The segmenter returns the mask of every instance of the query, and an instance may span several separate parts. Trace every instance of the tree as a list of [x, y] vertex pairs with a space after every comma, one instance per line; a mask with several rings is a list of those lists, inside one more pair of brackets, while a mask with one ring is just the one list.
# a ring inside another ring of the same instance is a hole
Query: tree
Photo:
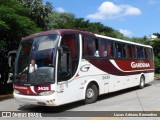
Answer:
[[153, 35], [156, 35], [159, 39], [160, 37], [160, 33], [153, 33]]
[[145, 36], [141, 38], [140, 37], [136, 37], [130, 38], [130, 41], [143, 44], [146, 44], [147, 42], [146, 36]]
[[8, 74], [8, 70], [9, 70], [7, 66], [8, 66], [7, 54], [9, 51], [17, 49], [18, 47], [19, 42], [23, 36], [24, 36], [35, 33], [40, 31], [41, 29], [37, 27], [35, 23], [28, 17], [29, 15], [29, 9], [24, 7], [15, 0], [0, 0], [0, 69], [1, 81], [4, 81], [5, 85], [7, 82], [6, 82]]
[[160, 39], [154, 39], [156, 40], [152, 40], [150, 43], [150, 44], [153, 48], [155, 56], [157, 56], [160, 60]]
[[49, 23], [48, 17], [49, 13], [51, 13], [53, 9], [53, 7], [51, 3], [49, 2], [43, 3], [43, 1], [41, 0], [16, 0], [19, 2], [26, 8], [29, 8], [30, 10], [30, 17], [38, 26], [44, 30], [48, 30], [49, 29], [48, 26], [48, 21]]
[[95, 22], [93, 23], [88, 20], [86, 20], [83, 18], [76, 18], [74, 14], [68, 13], [59, 13], [55, 11], [51, 11], [53, 12], [49, 14], [49, 23], [48, 25], [49, 29], [76, 29], [85, 31], [89, 31], [90, 32], [99, 34], [108, 36], [117, 38], [126, 39], [128, 39], [122, 35], [120, 32], [113, 29], [111, 27], [105, 26], [99, 22]]
[[53, 12], [49, 14], [48, 21], [49, 19], [48, 24], [48, 28], [51, 29], [68, 29], [66, 28], [70, 29], [68, 28], [72, 29], [70, 28], [74, 29], [75, 28], [74, 23], [75, 15], [70, 13], [59, 13], [55, 11], [51, 11]]
[[[16, 49], [17, 49], [18, 42], [20, 41], [22, 37], [39, 31], [40, 29], [36, 27], [36, 26], [33, 21], [32, 21], [28, 18], [25, 16], [24, 16], [17, 14], [17, 10], [14, 8], [9, 7], [11, 6], [0, 6], [0, 28], [1, 26], [0, 33], [0, 39], [2, 43], [2, 40], [4, 44], [4, 41], [7, 45], [9, 50]], [[23, 13], [25, 9], [20, 8], [23, 10]]]

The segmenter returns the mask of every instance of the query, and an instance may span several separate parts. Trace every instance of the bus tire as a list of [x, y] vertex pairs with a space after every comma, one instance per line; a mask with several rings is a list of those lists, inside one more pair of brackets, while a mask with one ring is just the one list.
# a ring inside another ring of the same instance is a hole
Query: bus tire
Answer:
[[140, 79], [140, 81], [139, 88], [142, 89], [144, 88], [145, 84], [145, 77], [142, 75]]
[[97, 86], [94, 84], [92, 83], [88, 85], [85, 93], [85, 104], [88, 104], [96, 102], [98, 97], [98, 92], [99, 94]]

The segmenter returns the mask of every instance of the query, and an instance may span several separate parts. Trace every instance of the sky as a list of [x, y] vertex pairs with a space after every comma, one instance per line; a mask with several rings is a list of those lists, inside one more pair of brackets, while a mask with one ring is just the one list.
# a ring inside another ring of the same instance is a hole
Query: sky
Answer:
[[99, 22], [106, 26], [108, 26], [114, 29], [119, 31], [123, 34], [128, 37], [142, 37], [146, 36], [148, 37], [154, 33], [160, 33], [160, 0], [44, 0], [44, 2], [48, 1], [51, 2], [54, 8], [57, 12], [64, 12], [73, 13], [76, 17], [77, 18], [83, 18], [86, 20], [90, 20], [90, 22]]

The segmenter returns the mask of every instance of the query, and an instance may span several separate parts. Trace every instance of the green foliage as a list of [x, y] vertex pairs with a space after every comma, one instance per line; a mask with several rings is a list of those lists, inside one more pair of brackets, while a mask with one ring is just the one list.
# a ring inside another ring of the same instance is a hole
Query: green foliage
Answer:
[[1, 48], [7, 44], [3, 41], [1, 40], [0, 40], [0, 48]]
[[131, 38], [130, 37], [130, 41], [138, 43], [145, 44], [146, 40], [146, 37], [141, 38], [135, 37]]
[[54, 11], [53, 10], [51, 14], [50, 12], [48, 19], [49, 19], [48, 28], [51, 29], [64, 29], [69, 28], [67, 29], [71, 28], [74, 29], [73, 26], [74, 28], [73, 23], [75, 18], [74, 14], [68, 13], [59, 13]]
[[24, 7], [29, 9], [29, 15], [31, 16], [29, 16], [38, 26], [44, 30], [47, 30], [48, 28], [48, 14], [52, 12], [53, 8], [52, 4], [49, 2], [44, 3], [42, 0], [16, 0], [24, 6]]
[[[0, 49], [5, 48], [6, 46], [7, 50], [10, 50], [17, 49], [18, 43], [24, 35], [25, 36], [34, 33], [41, 31], [39, 30], [58, 29], [75, 29], [92, 32], [93, 33], [99, 34], [116, 38], [123, 39], [139, 43], [150, 45], [154, 48], [155, 58], [155, 63], [156, 66], [160, 64], [158, 61], [160, 61], [160, 39], [152, 40], [154, 41], [149, 41], [145, 35], [143, 38], [136, 38], [138, 37], [130, 38], [126, 37], [118, 31], [113, 29], [113, 28], [106, 26], [99, 22], [91, 22], [88, 20], [83, 19], [85, 18], [76, 18], [74, 14], [70, 13], [59, 13], [53, 10], [53, 5], [49, 2], [44, 3], [43, 0], [0, 0]], [[160, 38], [160, 34], [158, 33], [154, 33], [154, 35], [156, 35]]]
[[156, 40], [151, 40], [148, 44], [152, 46], [154, 51], [155, 56], [159, 57], [160, 59], [160, 39], [154, 39]]
[[158, 73], [159, 71], [160, 70], [156, 70], [160, 67], [160, 59], [157, 55], [156, 57], [155, 55], [154, 60], [155, 72]]
[[105, 26], [99, 22], [95, 22], [93, 23], [88, 20], [86, 20], [83, 18], [76, 18], [74, 14], [68, 13], [59, 13], [55, 11], [51, 11], [53, 12], [49, 14], [49, 21], [48, 28], [51, 29], [76, 29], [80, 30], [87, 31], [94, 33], [108, 36], [118, 38], [125, 39], [129, 39], [125, 37], [121, 33], [111, 28], [112, 27]]
[[160, 33], [153, 33], [153, 35], [156, 35], [159, 39], [160, 37]]
[[19, 4], [14, 0], [0, 0], [0, 33], [0, 37], [1, 43], [0, 41], [1, 48], [2, 48], [8, 51], [10, 50], [17, 49], [18, 43], [21, 39], [24, 36], [35, 33], [36, 32], [40, 31], [40, 30], [36, 25], [31, 19], [26, 16], [29, 15], [28, 9], [24, 8], [23, 6]]
[[18, 6], [16, 0], [0, 0], [0, 5], [2, 5], [12, 7]]
[[4, 22], [5, 21], [0, 20], [0, 31], [5, 30], [5, 31], [9, 29], [8, 25]]
[[[152, 46], [153, 47], [154, 55], [155, 56], [154, 59], [155, 64], [155, 68], [156, 70], [159, 66], [160, 68], [160, 39], [157, 39], [153, 40], [149, 40], [145, 43]], [[157, 70], [156, 71], [157, 73]]]

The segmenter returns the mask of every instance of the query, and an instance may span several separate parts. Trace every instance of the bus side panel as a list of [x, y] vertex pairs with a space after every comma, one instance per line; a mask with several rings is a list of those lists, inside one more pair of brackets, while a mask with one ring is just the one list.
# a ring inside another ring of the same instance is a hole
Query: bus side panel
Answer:
[[145, 83], [148, 83], [154, 80], [154, 72], [150, 73], [146, 73], [144, 74], [145, 78]]
[[59, 82], [57, 86], [57, 99], [58, 97], [57, 101], [59, 105], [60, 103], [60, 105], [72, 102], [77, 101], [81, 99], [81, 93], [83, 93], [83, 87], [82, 89], [81, 84], [84, 82], [79, 79], [73, 79], [75, 80], [67, 81]]
[[129, 77], [124, 76], [118, 77], [120, 76], [110, 75], [109, 86], [109, 92], [112, 92], [127, 88], [129, 83], [127, 82], [129, 82], [127, 78]]
[[56, 102], [60, 105], [65, 104], [72, 102], [81, 100], [85, 99], [85, 95], [86, 89], [89, 83], [92, 82], [96, 82], [98, 85], [99, 90], [99, 94], [104, 94], [104, 81], [101, 80], [102, 76], [100, 75], [93, 76], [92, 74], [92, 76], [88, 75], [89, 76], [82, 76], [77, 77], [74, 79], [73, 80], [64, 82], [58, 83], [57, 88], [57, 98], [58, 98]]

